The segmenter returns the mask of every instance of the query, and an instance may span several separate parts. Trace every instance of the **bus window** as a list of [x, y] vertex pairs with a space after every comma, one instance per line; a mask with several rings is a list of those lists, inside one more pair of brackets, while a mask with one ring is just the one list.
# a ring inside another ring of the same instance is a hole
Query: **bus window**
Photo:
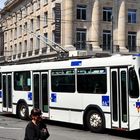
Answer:
[[77, 89], [79, 93], [84, 93], [105, 94], [107, 91], [107, 76], [106, 69], [104, 68], [87, 68], [85, 69], [78, 69], [77, 72]]
[[72, 69], [63, 69], [59, 70], [52, 70], [51, 75], [51, 87], [53, 92], [75, 92], [75, 71]]
[[139, 88], [138, 79], [135, 71], [134, 68], [130, 68], [129, 71], [129, 91], [130, 97], [134, 98], [138, 98], [139, 96]]
[[14, 89], [16, 90], [25, 91], [29, 91], [31, 88], [31, 79], [30, 72], [28, 71], [22, 71], [18, 72], [14, 72]]

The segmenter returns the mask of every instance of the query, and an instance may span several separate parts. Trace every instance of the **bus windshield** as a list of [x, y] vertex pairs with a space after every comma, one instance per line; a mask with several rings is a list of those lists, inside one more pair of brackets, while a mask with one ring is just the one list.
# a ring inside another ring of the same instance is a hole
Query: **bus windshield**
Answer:
[[[130, 68], [129, 71], [129, 91], [130, 97], [134, 98], [138, 98], [139, 96], [139, 89], [138, 78], [134, 69], [135, 68]], [[140, 69], [139, 72], [140, 74]]]

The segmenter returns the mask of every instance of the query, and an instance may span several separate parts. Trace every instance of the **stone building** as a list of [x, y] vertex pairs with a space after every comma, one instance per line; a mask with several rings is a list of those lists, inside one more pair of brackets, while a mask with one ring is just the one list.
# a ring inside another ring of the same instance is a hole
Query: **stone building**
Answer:
[[84, 0], [7, 0], [4, 7], [1, 11], [1, 17], [0, 21], [1, 25], [4, 35], [4, 55], [8, 61], [14, 61], [21, 60], [34, 59], [44, 57], [49, 57], [54, 55], [59, 48], [55, 50], [56, 46], [59, 46], [66, 49], [66, 50], [70, 50], [70, 55], [92, 55], [96, 53], [123, 53], [127, 54], [132, 53], [138, 53], [140, 46], [140, 4], [139, 0]]

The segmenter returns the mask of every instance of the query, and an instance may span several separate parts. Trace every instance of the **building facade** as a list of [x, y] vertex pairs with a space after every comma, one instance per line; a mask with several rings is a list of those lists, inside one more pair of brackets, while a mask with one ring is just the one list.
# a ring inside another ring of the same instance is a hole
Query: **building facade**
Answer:
[[0, 21], [1, 25], [4, 35], [4, 55], [6, 58], [6, 60], [13, 61], [29, 59], [33, 58], [37, 58], [41, 56], [45, 56], [47, 57], [52, 55], [56, 52], [55, 47], [56, 43], [65, 49], [70, 51], [70, 55], [92, 55], [96, 53], [138, 53], [140, 50], [140, 4], [139, 0], [84, 0], [7, 0], [4, 7], [1, 11], [1, 17]]

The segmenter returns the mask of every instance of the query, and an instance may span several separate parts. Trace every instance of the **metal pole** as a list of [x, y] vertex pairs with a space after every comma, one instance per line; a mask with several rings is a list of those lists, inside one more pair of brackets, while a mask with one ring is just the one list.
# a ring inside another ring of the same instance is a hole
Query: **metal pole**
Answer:
[[113, 48], [114, 50], [113, 45], [114, 45], [113, 40], [113, 27], [114, 29], [113, 24], [113, 14], [111, 18], [111, 22], [112, 26], [111, 24], [112, 29], [111, 34], [111, 53], [112, 55], [114, 51]]

